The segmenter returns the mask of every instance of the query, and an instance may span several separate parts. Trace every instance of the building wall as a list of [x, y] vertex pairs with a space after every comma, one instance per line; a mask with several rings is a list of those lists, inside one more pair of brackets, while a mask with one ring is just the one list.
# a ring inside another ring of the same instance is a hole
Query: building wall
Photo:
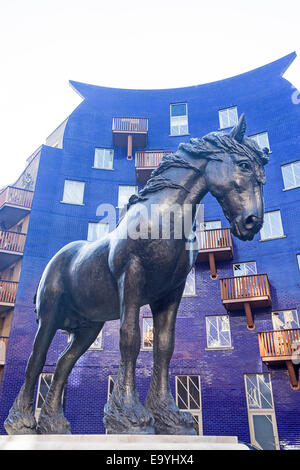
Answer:
[[[247, 135], [268, 131], [271, 149], [270, 162], [266, 167], [265, 211], [280, 209], [285, 238], [262, 242], [258, 233], [252, 242], [242, 242], [234, 238], [234, 260], [217, 263], [218, 280], [210, 279], [208, 263], [196, 264], [196, 296], [182, 298], [176, 328], [176, 348], [172, 360], [170, 377], [172, 390], [175, 394], [175, 376], [182, 374], [200, 374], [203, 414], [203, 435], [236, 435], [243, 441], [250, 442], [244, 374], [269, 372], [271, 376], [279, 439], [282, 446], [300, 445], [299, 391], [291, 390], [285, 366], [269, 367], [262, 363], [259, 353], [257, 332], [272, 329], [271, 310], [300, 309], [300, 275], [296, 257], [300, 250], [299, 238], [300, 188], [284, 192], [280, 165], [299, 159], [300, 139], [299, 133], [300, 107], [292, 103], [292, 86], [280, 76], [294, 58], [292, 54], [277, 61], [245, 74], [215, 83], [179, 89], [161, 90], [124, 90], [104, 88], [72, 82], [70, 83], [85, 99], [67, 120], [62, 149], [42, 146], [41, 154], [13, 321], [0, 393], [0, 432], [5, 433], [2, 424], [24, 379], [25, 368], [37, 327], [35, 319], [33, 299], [41, 275], [49, 260], [62, 246], [74, 240], [87, 238], [88, 223], [101, 220], [95, 213], [100, 203], [110, 203], [117, 207], [118, 184], [137, 185], [134, 162], [126, 159], [126, 148], [114, 148], [114, 170], [93, 169], [95, 147], [113, 148], [111, 120], [116, 116], [149, 118], [149, 128], [147, 149], [175, 151], [179, 143], [219, 129], [218, 110], [237, 105], [239, 114], [245, 112], [247, 123]], [[106, 323], [103, 332], [103, 350], [89, 351], [79, 359], [69, 378], [65, 393], [65, 416], [70, 420], [73, 433], [104, 433], [103, 408], [107, 398], [108, 376], [117, 372], [119, 362], [118, 335], [119, 321]], [[232, 350], [207, 350], [205, 316], [226, 314], [221, 301], [219, 278], [233, 276], [232, 263], [256, 260], [258, 273], [268, 273], [271, 289], [272, 307], [254, 312], [256, 330], [248, 331], [244, 311], [229, 312], [232, 343]], [[169, 119], [170, 103], [188, 102], [189, 124], [189, 136], [170, 137]], [[141, 399], [145, 399], [152, 371], [152, 355], [150, 351], [141, 351], [137, 365], [137, 383]], [[84, 205], [80, 206], [61, 203], [65, 178], [85, 182]], [[53, 372], [58, 356], [67, 344], [67, 335], [58, 332], [49, 351], [43, 372]], [[221, 219], [223, 228], [229, 226], [220, 207], [212, 195], [204, 197], [205, 220]], [[148, 307], [143, 307], [141, 317], [149, 315]]]

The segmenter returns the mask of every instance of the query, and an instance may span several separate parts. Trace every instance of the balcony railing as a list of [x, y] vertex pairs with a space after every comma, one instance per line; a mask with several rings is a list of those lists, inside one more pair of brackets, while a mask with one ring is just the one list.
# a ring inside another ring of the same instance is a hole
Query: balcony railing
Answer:
[[0, 365], [5, 365], [6, 355], [6, 353], [8, 341], [9, 338], [5, 336], [0, 336]]
[[266, 307], [271, 305], [270, 289], [267, 274], [255, 274], [257, 275], [252, 275], [228, 278], [220, 280], [221, 286], [221, 296], [223, 304], [228, 310], [235, 310], [244, 308], [246, 313], [248, 328], [253, 329], [254, 325], [252, 316], [251, 307], [260, 308]]
[[136, 175], [137, 181], [141, 183], [145, 183], [150, 177], [153, 170], [158, 167], [161, 162], [162, 158], [171, 152], [165, 151], [135, 151], [135, 163]]
[[258, 334], [260, 354], [263, 360], [268, 361], [285, 360], [290, 359], [298, 354], [298, 358], [300, 358], [300, 329], [285, 329], [283, 330], [278, 330], [259, 332]]
[[294, 364], [299, 363], [300, 359], [300, 329], [286, 329], [282, 330], [276, 330], [259, 332], [258, 335], [260, 355], [263, 362], [269, 363], [274, 361], [279, 362], [285, 361], [288, 371], [291, 385], [293, 389], [298, 389], [299, 386], [294, 367]]
[[0, 195], [0, 209], [6, 204], [17, 206], [24, 208], [30, 209], [32, 204], [33, 195], [33, 191], [31, 191], [11, 186], [8, 186]]
[[143, 133], [148, 132], [148, 119], [146, 118], [138, 118], [118, 117], [114, 117], [113, 120], [112, 128], [113, 132], [137, 133], [141, 132]]
[[8, 252], [23, 253], [26, 239], [26, 234], [10, 231], [1, 231], [0, 229], [0, 250], [3, 250]]
[[199, 243], [199, 251], [198, 256], [196, 261], [198, 262], [209, 261], [210, 266], [211, 276], [213, 279], [217, 279], [217, 275], [215, 263], [216, 260], [228, 260], [233, 258], [233, 253], [232, 240], [231, 233], [229, 228], [221, 228], [215, 229], [201, 231], [197, 232], [197, 236]]
[[14, 281], [0, 280], [0, 303], [3, 307], [3, 305], [13, 306], [15, 302], [18, 285], [18, 282]]

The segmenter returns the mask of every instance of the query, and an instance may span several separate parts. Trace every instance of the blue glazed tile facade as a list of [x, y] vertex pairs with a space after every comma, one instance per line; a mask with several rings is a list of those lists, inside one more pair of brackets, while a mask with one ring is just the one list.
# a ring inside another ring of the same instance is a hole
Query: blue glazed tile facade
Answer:
[[[200, 375], [203, 435], [233, 435], [246, 442], [251, 440], [244, 378], [244, 374], [270, 374], [279, 441], [282, 449], [288, 446], [300, 446], [300, 391], [292, 390], [285, 364], [266, 365], [262, 362], [259, 351], [258, 332], [273, 330], [271, 311], [293, 309], [300, 313], [300, 274], [296, 256], [300, 251], [300, 187], [284, 192], [281, 165], [300, 159], [300, 106], [292, 103], [293, 86], [281, 76], [296, 55], [290, 54], [282, 59], [239, 76], [209, 84], [178, 89], [158, 90], [128, 90], [104, 88], [75, 82], [70, 83], [84, 99], [69, 117], [65, 130], [62, 149], [43, 146], [42, 149], [13, 320], [0, 390], [0, 432], [5, 433], [3, 423], [24, 379], [25, 368], [37, 327], [34, 310], [33, 299], [40, 277], [47, 263], [60, 248], [72, 241], [87, 238], [88, 223], [100, 221], [97, 211], [99, 204], [110, 203], [117, 207], [119, 185], [138, 185], [134, 160], [126, 160], [126, 149], [113, 146], [112, 117], [143, 117], [148, 119], [148, 140], [146, 150], [160, 150], [175, 151], [179, 143], [219, 129], [218, 110], [237, 105], [238, 114], [245, 113], [247, 124], [247, 136], [268, 131], [271, 152], [270, 161], [266, 168], [265, 211], [280, 210], [284, 234], [283, 238], [261, 241], [258, 233], [252, 242], [242, 242], [233, 236], [234, 260], [217, 262], [218, 280], [211, 280], [208, 263], [197, 263], [195, 268], [196, 296], [182, 298], [176, 326], [176, 345], [171, 364], [170, 378], [172, 390], [175, 397], [175, 375]], [[104, 324], [102, 350], [89, 350], [79, 359], [70, 376], [64, 394], [65, 414], [75, 434], [104, 433], [103, 408], [107, 400], [108, 376], [117, 373], [119, 361], [118, 335], [119, 321]], [[271, 289], [272, 307], [254, 310], [255, 330], [248, 330], [243, 310], [229, 311], [231, 349], [211, 349], [207, 348], [206, 316], [227, 314], [221, 300], [220, 279], [233, 276], [233, 263], [256, 261], [258, 273], [267, 273]], [[188, 103], [189, 135], [171, 137], [170, 132], [170, 107], [171, 103]], [[137, 384], [141, 399], [145, 399], [152, 372], [152, 351], [141, 351], [137, 363]], [[85, 182], [83, 205], [62, 204], [64, 183], [66, 179]], [[67, 335], [58, 331], [48, 353], [44, 372], [54, 372], [56, 361], [67, 344]], [[221, 220], [223, 228], [229, 226], [218, 203], [210, 194], [203, 199], [205, 220]], [[93, 169], [95, 150], [97, 148], [114, 148], [113, 170]], [[141, 318], [150, 315], [146, 306], [142, 309]]]

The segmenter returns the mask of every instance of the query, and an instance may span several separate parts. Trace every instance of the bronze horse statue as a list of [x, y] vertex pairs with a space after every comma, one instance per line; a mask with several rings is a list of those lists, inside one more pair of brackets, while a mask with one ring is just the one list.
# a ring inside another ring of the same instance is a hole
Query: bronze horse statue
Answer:
[[[231, 232], [241, 240], [251, 240], [263, 225], [263, 185], [265, 181], [264, 165], [268, 162], [268, 150], [260, 148], [253, 139], [245, 137], [246, 123], [244, 114], [229, 134], [211, 133], [201, 138], [190, 139], [190, 143], [181, 143], [175, 153], [164, 157], [141, 192], [130, 198], [127, 211], [115, 230], [96, 242], [76, 241], [65, 246], [50, 260], [42, 275], [36, 294], [36, 307], [38, 328], [33, 347], [26, 369], [26, 378], [5, 422], [5, 428], [8, 434], [24, 434], [28, 433], [51, 434], [70, 433], [70, 425], [63, 415], [62, 404], [62, 395], [68, 376], [76, 362], [96, 339], [106, 321], [120, 319], [120, 365], [113, 391], [104, 409], [104, 422], [108, 433], [195, 434], [194, 423], [191, 414], [179, 410], [170, 391], [169, 378], [169, 365], [174, 348], [176, 314], [182, 297], [187, 276], [196, 260], [198, 249], [187, 250], [188, 237], [174, 238], [174, 219], [170, 220], [170, 238], [137, 237], [133, 239], [126, 236], [130, 227], [143, 225], [143, 208], [150, 209], [154, 204], [161, 208], [161, 214], [167, 207], [188, 205], [192, 206], [192, 216], [188, 230], [193, 233], [197, 207], [204, 196], [209, 192], [217, 199], [231, 225]], [[152, 378], [144, 407], [140, 402], [136, 387], [135, 370], [140, 347], [139, 311], [141, 306], [149, 304], [152, 312], [154, 328], [154, 361]], [[72, 340], [59, 358], [52, 383], [36, 423], [33, 411], [33, 400], [36, 381], [44, 365], [48, 349], [58, 328], [72, 333]], [[152, 220], [146, 220], [147, 230], [151, 231]]]

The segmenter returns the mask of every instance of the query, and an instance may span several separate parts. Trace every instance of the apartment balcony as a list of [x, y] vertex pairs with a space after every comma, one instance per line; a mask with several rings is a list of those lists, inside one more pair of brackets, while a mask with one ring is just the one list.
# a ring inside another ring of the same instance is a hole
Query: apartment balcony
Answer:
[[166, 151], [136, 151], [135, 154], [135, 162], [136, 178], [139, 183], [145, 184], [150, 177], [153, 170], [158, 167], [161, 161], [164, 156], [170, 153]]
[[14, 308], [17, 290], [18, 286], [18, 282], [14, 281], [0, 280], [0, 312], [2, 312], [9, 309]]
[[16, 224], [22, 219], [30, 212], [32, 203], [33, 195], [33, 191], [25, 190], [17, 187], [9, 186], [0, 193], [0, 223], [3, 223], [7, 229], [8, 229]]
[[6, 355], [6, 353], [8, 341], [9, 338], [5, 336], [0, 336], [0, 366], [3, 365], [5, 365]]
[[260, 355], [263, 362], [267, 363], [268, 365], [285, 362], [287, 367], [291, 385], [293, 389], [299, 389], [299, 384], [297, 379], [294, 365], [300, 363], [300, 329], [285, 329], [283, 330], [276, 330], [259, 332], [258, 335]]
[[220, 228], [218, 229], [206, 230], [197, 232], [197, 235], [199, 243], [199, 252], [197, 257], [196, 262], [209, 262], [211, 275], [212, 280], [217, 278], [216, 261], [229, 260], [233, 258], [233, 251], [231, 233], [229, 228]]
[[2, 271], [11, 265], [16, 262], [22, 257], [24, 249], [26, 238], [26, 234], [10, 231], [0, 231], [0, 271]]
[[271, 306], [271, 300], [269, 283], [267, 274], [258, 274], [254, 275], [251, 275], [220, 279], [221, 289], [221, 296], [223, 304], [227, 310], [237, 310], [244, 309], [246, 315], [248, 328], [253, 330], [254, 326], [252, 313], [252, 309], [257, 309]]
[[146, 118], [114, 117], [112, 125], [113, 138], [113, 142], [115, 146], [122, 147], [127, 147], [127, 159], [132, 160], [132, 152], [133, 148], [141, 148], [146, 147], [147, 143], [148, 131], [148, 119]]

